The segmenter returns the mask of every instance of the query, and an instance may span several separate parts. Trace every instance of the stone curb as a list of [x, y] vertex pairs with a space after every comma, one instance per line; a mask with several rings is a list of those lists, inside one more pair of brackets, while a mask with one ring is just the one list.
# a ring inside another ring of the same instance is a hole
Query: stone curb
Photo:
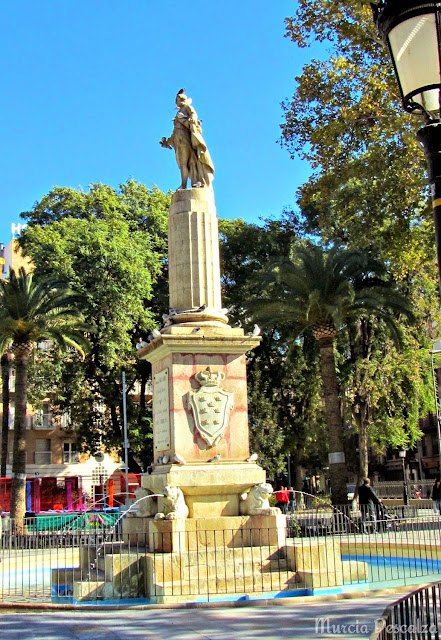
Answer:
[[340, 594], [313, 596], [306, 596], [264, 599], [191, 603], [135, 605], [82, 605], [38, 603], [0, 603], [0, 614], [26, 610], [35, 612], [44, 611], [103, 611], [126, 610], [173, 609], [208, 609], [250, 607], [293, 606], [299, 604], [312, 604], [349, 599], [365, 598], [405, 593], [440, 583], [438, 581], [412, 585], [373, 590], [357, 591]]

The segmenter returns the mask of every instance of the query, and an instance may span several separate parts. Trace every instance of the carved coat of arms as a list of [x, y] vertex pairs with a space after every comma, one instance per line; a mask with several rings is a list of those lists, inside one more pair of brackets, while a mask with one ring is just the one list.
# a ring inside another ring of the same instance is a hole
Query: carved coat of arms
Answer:
[[233, 407], [233, 393], [225, 391], [219, 387], [220, 382], [225, 378], [224, 372], [213, 372], [209, 368], [196, 374], [196, 378], [202, 387], [196, 391], [191, 391], [189, 395], [189, 404], [193, 412], [194, 417], [197, 430], [204, 441], [210, 446], [216, 445], [222, 437], [228, 425], [230, 411]]

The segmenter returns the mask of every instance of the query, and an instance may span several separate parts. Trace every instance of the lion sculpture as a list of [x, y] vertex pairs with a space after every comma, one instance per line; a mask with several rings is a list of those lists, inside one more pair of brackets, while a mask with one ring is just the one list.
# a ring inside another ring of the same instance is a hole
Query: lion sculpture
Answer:
[[182, 491], [179, 487], [167, 485], [163, 491], [164, 498], [158, 499], [160, 503], [158, 507], [159, 511], [155, 516], [155, 520], [164, 519], [170, 520], [174, 519], [187, 518], [189, 513], [189, 509], [185, 502], [184, 496]]
[[240, 511], [241, 515], [265, 515], [263, 516], [278, 515], [281, 513], [280, 509], [276, 507], [270, 507], [269, 502], [269, 498], [273, 491], [271, 484], [265, 482], [254, 486], [250, 490], [248, 494], [241, 494], [242, 501], [240, 505]]

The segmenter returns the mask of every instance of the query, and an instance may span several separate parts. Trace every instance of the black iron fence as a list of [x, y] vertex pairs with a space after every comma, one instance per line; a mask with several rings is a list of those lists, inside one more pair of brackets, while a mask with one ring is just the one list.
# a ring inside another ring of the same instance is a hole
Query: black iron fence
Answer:
[[[377, 481], [372, 485], [378, 497], [384, 499], [403, 499], [403, 481]], [[409, 499], [430, 499], [432, 490], [434, 483], [434, 479], [425, 480], [411, 481], [407, 481], [407, 491]]]
[[381, 618], [376, 621], [376, 627], [369, 640], [438, 640], [441, 636], [441, 582], [429, 586], [418, 589], [410, 594], [405, 596], [386, 608]]
[[313, 506], [297, 511], [293, 514], [288, 514], [287, 523], [289, 535], [294, 536], [328, 535], [332, 534], [337, 535], [351, 533], [362, 533], [396, 531], [402, 531], [414, 528], [415, 523], [421, 529], [437, 529], [440, 522], [439, 512], [429, 508], [421, 508], [411, 505], [395, 505], [387, 507], [381, 504], [372, 510], [358, 506], [344, 505], [336, 507], [324, 502], [316, 501]]
[[440, 517], [429, 510], [401, 507], [378, 513], [362, 512], [347, 506], [339, 508], [323, 506], [294, 513], [272, 527], [258, 526], [245, 517], [236, 528], [204, 528], [204, 520], [181, 520], [146, 524], [142, 518], [127, 516], [107, 520], [104, 514], [89, 514], [84, 520], [68, 521], [61, 516], [53, 516], [45, 521], [27, 520], [24, 532], [16, 535], [11, 522], [5, 522], [0, 544], [0, 602], [27, 602], [31, 601], [75, 603], [114, 602], [193, 602], [209, 600], [292, 596], [345, 591], [441, 579], [441, 542]]

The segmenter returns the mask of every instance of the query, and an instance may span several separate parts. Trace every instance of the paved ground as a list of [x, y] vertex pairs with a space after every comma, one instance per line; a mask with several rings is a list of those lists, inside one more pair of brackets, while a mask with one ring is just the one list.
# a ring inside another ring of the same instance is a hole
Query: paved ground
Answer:
[[299, 640], [343, 638], [353, 640], [368, 638], [374, 627], [376, 620], [380, 617], [387, 605], [401, 597], [405, 593], [390, 593], [362, 598], [286, 603], [277, 605], [217, 608], [157, 609], [94, 610], [34, 611], [16, 611], [0, 610], [0, 636], [2, 640], [133, 640], [261, 640], [281, 640], [295, 638]]

